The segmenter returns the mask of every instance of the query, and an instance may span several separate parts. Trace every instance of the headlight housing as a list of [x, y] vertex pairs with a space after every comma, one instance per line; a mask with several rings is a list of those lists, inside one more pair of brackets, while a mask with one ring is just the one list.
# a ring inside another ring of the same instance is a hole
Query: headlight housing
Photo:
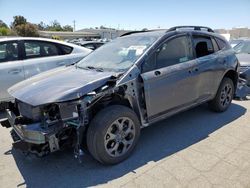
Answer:
[[35, 122], [41, 120], [41, 111], [40, 107], [34, 107], [26, 103], [19, 101], [16, 103], [18, 104], [18, 108], [20, 115], [31, 120]]

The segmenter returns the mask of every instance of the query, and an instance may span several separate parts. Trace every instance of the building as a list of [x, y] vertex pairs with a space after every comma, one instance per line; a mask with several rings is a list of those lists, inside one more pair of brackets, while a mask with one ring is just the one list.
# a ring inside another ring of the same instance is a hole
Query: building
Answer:
[[40, 37], [51, 38], [59, 38], [64, 40], [67, 39], [73, 39], [82, 38], [87, 40], [94, 39], [100, 39], [101, 37], [102, 36], [97, 33], [91, 32], [70, 32], [54, 31], [38, 31], [38, 32], [40, 36]]
[[112, 29], [106, 28], [108, 29], [82, 29], [75, 32], [81, 32], [94, 33], [101, 36], [102, 39], [113, 39], [118, 37], [125, 33], [130, 32], [129, 30], [120, 30]]
[[230, 34], [230, 39], [233, 39], [244, 38], [242, 37], [246, 38], [250, 38], [250, 29], [249, 29], [246, 27], [235, 27], [237, 28], [228, 29], [230, 30], [222, 29], [218, 29], [214, 31], [221, 34]]

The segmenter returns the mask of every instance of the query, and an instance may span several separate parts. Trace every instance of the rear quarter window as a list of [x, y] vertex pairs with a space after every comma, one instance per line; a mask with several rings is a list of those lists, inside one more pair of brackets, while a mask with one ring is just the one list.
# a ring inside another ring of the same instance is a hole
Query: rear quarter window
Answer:
[[61, 50], [62, 54], [62, 55], [66, 55], [71, 53], [73, 51], [73, 47], [68, 46], [66, 45], [62, 45], [60, 44], [59, 46]]
[[225, 41], [221, 39], [217, 38], [215, 38], [216, 41], [221, 51], [222, 50], [231, 48], [229, 44]]

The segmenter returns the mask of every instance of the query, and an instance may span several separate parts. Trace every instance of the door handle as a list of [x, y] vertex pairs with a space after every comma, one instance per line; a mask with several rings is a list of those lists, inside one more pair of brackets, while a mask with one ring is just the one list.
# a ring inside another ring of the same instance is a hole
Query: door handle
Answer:
[[160, 71], [156, 71], [153, 73], [157, 76], [161, 75], [161, 72]]
[[17, 74], [21, 72], [23, 70], [19, 69], [12, 69], [7, 72], [10, 74]]

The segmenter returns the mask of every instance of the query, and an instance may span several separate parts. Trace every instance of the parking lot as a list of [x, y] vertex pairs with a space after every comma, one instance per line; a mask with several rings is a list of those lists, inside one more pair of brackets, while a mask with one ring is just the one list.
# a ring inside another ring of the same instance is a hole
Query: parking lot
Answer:
[[[82, 164], [80, 164], [74, 159], [72, 150], [56, 153], [40, 159], [32, 156], [25, 156], [17, 151], [11, 150], [11, 138], [8, 129], [0, 128], [1, 135], [0, 138], [1, 143], [0, 152], [0, 185], [4, 187], [84, 187], [94, 186], [125, 187], [220, 187], [250, 187], [250, 122], [249, 115], [250, 101], [234, 101], [229, 110], [224, 113], [219, 114], [209, 111], [206, 105], [201, 106], [186, 112], [177, 115], [154, 125], [143, 130], [138, 147], [130, 158], [124, 162], [115, 166], [105, 166], [101, 165], [87, 155], [84, 155]], [[1, 114], [2, 119], [5, 114]]]

